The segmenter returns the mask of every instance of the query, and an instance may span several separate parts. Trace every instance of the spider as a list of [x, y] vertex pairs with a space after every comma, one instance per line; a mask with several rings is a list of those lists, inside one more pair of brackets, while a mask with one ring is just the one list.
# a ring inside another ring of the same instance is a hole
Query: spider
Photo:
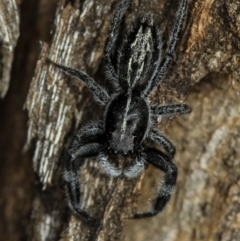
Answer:
[[[134, 218], [152, 217], [163, 210], [170, 198], [175, 188], [177, 175], [177, 167], [172, 163], [175, 153], [175, 148], [169, 140], [152, 125], [158, 116], [165, 116], [190, 113], [192, 109], [186, 104], [176, 103], [157, 106], [150, 103], [148, 96], [160, 83], [167, 72], [174, 55], [176, 44], [183, 26], [184, 17], [187, 13], [188, 0], [181, 0], [170, 36], [168, 46], [164, 58], [162, 58], [162, 43], [159, 28], [155, 25], [153, 14], [146, 14], [136, 20], [124, 38], [116, 56], [112, 56], [113, 49], [120, 31], [120, 26], [124, 13], [131, 1], [127, 0], [121, 0], [117, 6], [112, 19], [109, 34], [106, 41], [104, 51], [104, 57], [107, 76], [115, 86], [115, 92], [111, 95], [84, 72], [49, 61], [58, 68], [66, 73], [83, 81], [92, 93], [96, 101], [105, 107], [103, 121], [92, 122], [79, 129], [75, 134], [68, 148], [63, 166], [63, 177], [69, 206], [74, 212], [88, 223], [94, 225], [99, 221], [80, 208], [80, 186], [79, 181], [80, 167], [86, 158], [96, 156], [100, 164], [108, 174], [115, 177], [123, 175], [129, 178], [136, 178], [143, 170], [146, 162], [151, 164], [166, 173], [163, 183], [159, 190], [152, 210], [148, 212], [135, 214]], [[135, 162], [129, 167], [121, 169], [108, 162], [110, 152], [116, 155], [130, 156]], [[146, 146], [145, 141], [150, 140], [162, 146], [165, 152]]]

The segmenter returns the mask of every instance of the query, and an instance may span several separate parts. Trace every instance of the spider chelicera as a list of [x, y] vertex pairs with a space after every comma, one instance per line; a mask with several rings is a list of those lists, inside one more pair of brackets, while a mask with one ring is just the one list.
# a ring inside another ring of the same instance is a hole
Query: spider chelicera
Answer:
[[[68, 74], [84, 81], [87, 87], [92, 93], [96, 101], [105, 107], [105, 111], [103, 121], [92, 122], [79, 129], [75, 134], [68, 148], [64, 162], [63, 175], [69, 207], [77, 214], [90, 224], [96, 224], [97, 220], [87, 214], [88, 213], [80, 208], [80, 190], [79, 179], [80, 167], [85, 158], [97, 156], [99, 162], [109, 175], [116, 177], [122, 174], [128, 178], [133, 178], [139, 175], [144, 169], [144, 163], [147, 162], [166, 173], [163, 183], [156, 197], [152, 211], [145, 213], [139, 213], [135, 214], [135, 218], [149, 217], [158, 214], [164, 208], [175, 188], [177, 175], [177, 167], [172, 163], [175, 153], [175, 148], [171, 142], [153, 126], [154, 120], [159, 116], [191, 113], [191, 109], [185, 104], [168, 104], [157, 106], [151, 104], [148, 98], [149, 94], [158, 86], [165, 75], [173, 58], [176, 44], [183, 26], [184, 17], [187, 13], [188, 0], [181, 0], [174, 22], [173, 28], [171, 32], [167, 49], [162, 59], [162, 43], [160, 33], [158, 28], [154, 22], [154, 18], [152, 14], [146, 14], [135, 21], [123, 40], [118, 52], [117, 57], [111, 56], [120, 30], [120, 26], [124, 12], [130, 4], [130, 0], [122, 0], [114, 11], [110, 29], [106, 42], [104, 50], [104, 54], [105, 66], [107, 70], [107, 75], [115, 87], [115, 93], [111, 95], [83, 71], [70, 68], [50, 61], [54, 65]], [[124, 169], [119, 168], [108, 162], [109, 153], [131, 156], [135, 160], [133, 165]], [[153, 141], [165, 148], [165, 152], [149, 147], [143, 142], [149, 140]], [[116, 61], [112, 61], [114, 57]]]

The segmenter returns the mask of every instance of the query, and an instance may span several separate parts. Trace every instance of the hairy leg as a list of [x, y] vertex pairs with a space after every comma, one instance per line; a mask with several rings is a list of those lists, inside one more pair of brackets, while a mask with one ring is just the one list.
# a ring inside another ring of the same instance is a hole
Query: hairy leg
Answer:
[[157, 116], [161, 115], [163, 116], [167, 116], [179, 114], [187, 114], [191, 112], [191, 108], [186, 104], [179, 103], [179, 104], [174, 103], [172, 104], [168, 104], [157, 106], [151, 106], [151, 109], [152, 115]]
[[68, 204], [72, 211], [82, 218], [90, 225], [98, 225], [99, 221], [95, 218], [89, 216], [85, 211], [80, 208], [80, 203], [81, 195], [79, 179], [80, 177], [80, 167], [83, 163], [85, 158], [97, 155], [102, 148], [100, 144], [100, 137], [103, 133], [103, 129], [101, 128], [99, 123], [93, 123], [78, 130], [71, 142], [63, 162], [63, 178]]
[[159, 190], [156, 198], [154, 201], [154, 205], [152, 210], [148, 212], [144, 213], [139, 213], [135, 214], [134, 218], [139, 218], [150, 217], [156, 215], [164, 209], [171, 196], [175, 189], [177, 176], [177, 168], [171, 161], [168, 156], [161, 152], [157, 150], [152, 148], [148, 148], [143, 151], [142, 154], [145, 160], [159, 169], [166, 173], [163, 183]]
[[92, 93], [94, 97], [95, 100], [100, 104], [106, 106], [110, 99], [109, 95], [105, 89], [101, 86], [95, 82], [95, 80], [90, 77], [84, 72], [80, 70], [78, 70], [65, 66], [58, 64], [48, 59], [46, 60], [49, 62], [66, 73], [83, 81], [84, 81], [87, 87]]
[[110, 30], [105, 44], [104, 53], [105, 65], [107, 69], [109, 77], [113, 80], [113, 82], [117, 87], [118, 85], [118, 77], [111, 58], [112, 51], [116, 41], [119, 34], [120, 26], [124, 13], [128, 7], [131, 1], [132, 0], [123, 0], [119, 2], [119, 3], [113, 14], [112, 21], [111, 20]]
[[164, 148], [167, 152], [170, 158], [173, 159], [176, 151], [174, 145], [162, 134], [156, 129], [154, 128], [155, 129], [151, 129], [149, 133], [149, 138], [155, 142], [163, 147], [164, 147]]
[[181, 0], [180, 3], [174, 22], [174, 24], [170, 35], [169, 42], [165, 57], [160, 65], [158, 72], [158, 73], [152, 83], [152, 85], [147, 94], [146, 92], [147, 96], [161, 81], [167, 72], [175, 53], [176, 44], [179, 38], [183, 25], [184, 19], [187, 14], [188, 6], [188, 0]]

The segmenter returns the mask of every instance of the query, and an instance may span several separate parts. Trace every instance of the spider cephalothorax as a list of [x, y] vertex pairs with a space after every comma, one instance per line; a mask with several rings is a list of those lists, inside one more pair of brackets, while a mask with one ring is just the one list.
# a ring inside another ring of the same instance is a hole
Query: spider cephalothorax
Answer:
[[[170, 198], [176, 184], [177, 172], [177, 168], [171, 161], [175, 154], [175, 149], [171, 142], [153, 126], [154, 120], [159, 116], [190, 113], [191, 109], [185, 104], [169, 104], [157, 106], [151, 105], [148, 99], [149, 95], [154, 88], [159, 85], [165, 75], [173, 57], [176, 43], [183, 25], [183, 21], [187, 11], [188, 0], [181, 0], [179, 7], [170, 36], [167, 50], [162, 59], [162, 43], [159, 30], [154, 22], [154, 18], [152, 14], [147, 14], [137, 19], [126, 35], [118, 51], [118, 56], [112, 56], [112, 52], [118, 35], [121, 21], [126, 8], [130, 5], [130, 0], [122, 0], [114, 11], [109, 34], [106, 41], [104, 52], [105, 65], [110, 78], [116, 90], [115, 94], [109, 95], [106, 90], [99, 85], [90, 77], [85, 72], [67, 67], [51, 62], [66, 73], [83, 80], [94, 96], [96, 101], [105, 107], [105, 113], [102, 121], [95, 123], [91, 123], [79, 129], [74, 136], [70, 144], [64, 161], [63, 174], [69, 205], [72, 210], [91, 224], [95, 223], [95, 218], [91, 217], [83, 210], [79, 206], [80, 198], [79, 173], [79, 167], [86, 157], [97, 156], [99, 162], [109, 175], [118, 176], [122, 174], [129, 178], [136, 177], [140, 172], [144, 170], [144, 163], [148, 162], [166, 173], [163, 184], [159, 191], [152, 211], [145, 213], [137, 213], [134, 218], [149, 217], [155, 215], [163, 209]], [[109, 153], [124, 155], [130, 155], [136, 158], [133, 165], [123, 170], [114, 166], [108, 162], [108, 157]], [[156, 149], [148, 147], [144, 143], [149, 140], [154, 141], [165, 149], [166, 153]], [[117, 61], [111, 61], [113, 57]]]

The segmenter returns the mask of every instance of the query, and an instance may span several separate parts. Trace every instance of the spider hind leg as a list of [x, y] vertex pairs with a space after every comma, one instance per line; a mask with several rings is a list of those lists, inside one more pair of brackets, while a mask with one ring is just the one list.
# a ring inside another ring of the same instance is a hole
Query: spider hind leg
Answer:
[[120, 2], [119, 3], [117, 7], [114, 11], [110, 26], [108, 37], [107, 37], [104, 49], [104, 56], [105, 64], [107, 71], [107, 75], [113, 82], [114, 86], [119, 87], [117, 71], [112, 60], [112, 52], [118, 36], [120, 30], [120, 26], [124, 13], [130, 4], [132, 2], [129, 0], [124, 0]]
[[181, 31], [182, 31], [184, 24], [184, 20], [187, 14], [188, 6], [188, 1], [190, 0], [181, 0], [178, 9], [174, 22], [172, 30], [170, 34], [169, 41], [169, 43], [164, 57], [163, 60], [159, 66], [157, 73], [151, 83], [149, 87], [145, 89], [144, 93], [147, 97], [150, 93], [150, 92], [154, 90], [154, 88], [158, 86], [166, 74], [170, 66], [175, 54], [176, 46], [178, 39], [179, 41]]

